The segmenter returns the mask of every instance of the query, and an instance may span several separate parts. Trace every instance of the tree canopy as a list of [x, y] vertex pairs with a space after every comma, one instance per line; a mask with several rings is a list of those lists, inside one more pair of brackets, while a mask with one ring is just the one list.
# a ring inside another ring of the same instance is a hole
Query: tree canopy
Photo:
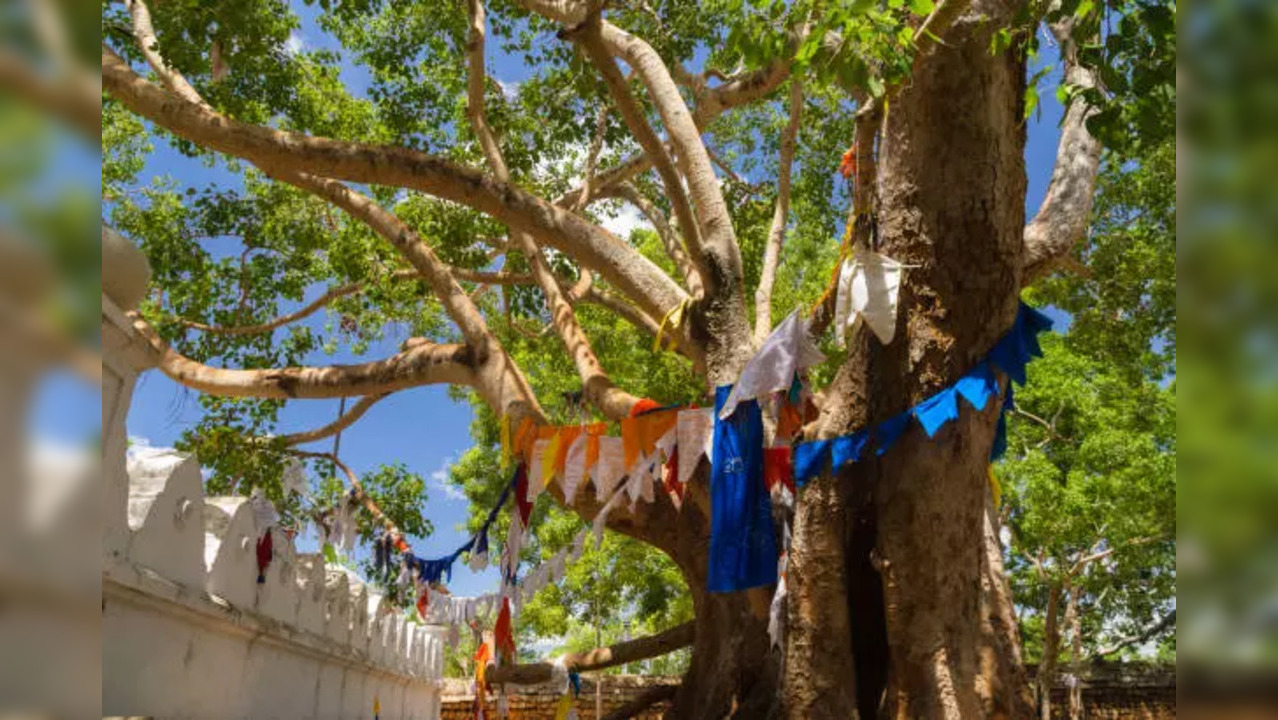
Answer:
[[[752, 349], [792, 309], [811, 315], [829, 361], [811, 373], [816, 418], [802, 437], [839, 435], [913, 403], [962, 372], [1006, 329], [1021, 289], [1071, 315], [1071, 330], [1032, 371], [1036, 383], [1018, 396], [1007, 482], [1008, 520], [1016, 546], [1046, 568], [1113, 547], [1105, 567], [1133, 573], [1107, 593], [1094, 569], [1081, 602], [1108, 634], [1166, 604], [1166, 498], [1176, 439], [1167, 378], [1174, 368], [1174, 200], [1165, 177], [1173, 171], [1175, 6], [1142, 0], [970, 4], [961, 0], [639, 2], [328, 0], [298, 8], [277, 0], [163, 3], [103, 3], [103, 220], [140, 244], [154, 268], [152, 290], [133, 320], [167, 376], [200, 393], [201, 418], [180, 440], [211, 470], [214, 490], [262, 489], [292, 518], [336, 501], [342, 476], [335, 461], [297, 448], [342, 433], [387, 394], [440, 383], [473, 408], [473, 448], [452, 467], [450, 479], [471, 499], [474, 529], [509, 479], [499, 455], [502, 420], [560, 424], [624, 418], [646, 397], [664, 404], [713, 404], [713, 388], [734, 382]], [[704, 563], [708, 479], [701, 477], [682, 516], [666, 498], [609, 518], [609, 539], [524, 610], [522, 631], [578, 641], [620, 620], [656, 628], [714, 610], [759, 615], [745, 599], [708, 600], [687, 582]], [[885, 244], [913, 254], [918, 269], [901, 300], [910, 336], [882, 350], [862, 331], [837, 346], [830, 332], [832, 274], [844, 257]], [[793, 518], [798, 546], [821, 557], [822, 538], [857, 544], [860, 530], [808, 518], [875, 506], [864, 525], [896, 538], [885, 496], [928, 497], [901, 477], [931, 476], [887, 463], [862, 483], [820, 483], [814, 503]], [[1052, 68], [1026, 69], [1045, 47], [1055, 49], [1064, 119], [1053, 178], [1039, 212], [1024, 216], [1023, 127]], [[369, 495], [409, 537], [429, 534], [422, 477], [391, 459], [362, 480]], [[592, 492], [567, 503], [555, 490], [536, 504], [527, 559], [561, 550], [601, 508]], [[302, 434], [276, 435], [286, 403], [350, 397], [344, 417]], [[211, 169], [211, 185], [147, 172], [159, 144]], [[934, 108], [910, 109], [929, 82], [969, 104], [948, 138]], [[280, 478], [299, 457], [325, 479], [312, 495], [287, 494]], [[951, 531], [971, 542], [980, 497], [966, 483]], [[740, 673], [700, 698], [710, 715], [735, 698]], [[646, 225], [619, 238], [604, 226], [623, 211]], [[952, 208], [934, 200], [937, 178], [957, 181]], [[937, 58], [970, 64], [968, 93]], [[1018, 590], [1033, 599], [1049, 576], [1018, 575]], [[1099, 205], [1091, 207], [1104, 142], [1110, 149]], [[820, 627], [812, 603], [800, 597], [790, 612]], [[794, 584], [808, 584], [812, 565], [799, 553]], [[1052, 276], [1061, 267], [1090, 267], [1091, 277]], [[978, 256], [986, 274], [954, 280]], [[809, 585], [852, 588], [833, 574]], [[988, 184], [999, 196], [979, 198], [972, 184]], [[370, 540], [378, 526], [364, 517], [359, 530]], [[960, 445], [982, 468], [989, 456]], [[872, 397], [870, 378], [891, 387]]]

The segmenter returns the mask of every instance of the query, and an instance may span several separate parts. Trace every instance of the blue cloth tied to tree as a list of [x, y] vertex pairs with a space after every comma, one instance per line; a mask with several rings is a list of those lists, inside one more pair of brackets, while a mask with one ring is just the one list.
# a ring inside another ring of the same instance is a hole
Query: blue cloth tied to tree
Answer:
[[763, 480], [763, 427], [760, 409], [755, 400], [741, 402], [726, 420], [719, 419], [718, 414], [731, 393], [731, 386], [716, 387], [714, 438], [711, 474], [711, 524], [708, 581], [709, 592], [731, 592], [776, 583], [778, 555], [773, 527], [770, 498]]

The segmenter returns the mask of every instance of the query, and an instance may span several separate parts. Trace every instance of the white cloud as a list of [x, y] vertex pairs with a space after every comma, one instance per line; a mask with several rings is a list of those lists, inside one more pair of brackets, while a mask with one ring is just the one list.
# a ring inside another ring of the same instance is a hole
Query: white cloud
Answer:
[[289, 55], [296, 55], [306, 48], [306, 44], [301, 35], [294, 31], [291, 31], [285, 43], [284, 48]]
[[632, 230], [640, 228], [652, 229], [652, 225], [647, 220], [634, 206], [624, 202], [618, 206], [616, 210], [600, 213], [600, 224], [607, 230], [624, 239], [628, 239]]
[[493, 78], [502, 91], [504, 98], [508, 101], [513, 101], [517, 99], [520, 86], [520, 82], [514, 81], [507, 82], [496, 78]]
[[447, 498], [454, 500], [458, 500], [465, 501], [467, 498], [463, 490], [449, 482], [449, 469], [455, 460], [455, 458], [451, 456], [445, 458], [439, 468], [430, 473], [429, 477], [432, 486], [442, 491]]

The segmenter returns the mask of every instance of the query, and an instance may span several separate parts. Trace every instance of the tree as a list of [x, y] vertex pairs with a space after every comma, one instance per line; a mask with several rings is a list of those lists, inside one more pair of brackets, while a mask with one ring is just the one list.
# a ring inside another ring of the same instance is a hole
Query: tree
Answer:
[[[821, 335], [831, 323], [832, 294], [820, 295], [839, 255], [872, 247], [913, 266], [902, 289], [896, 341], [883, 347], [861, 330], [817, 373], [819, 417], [804, 430], [808, 438], [840, 435], [895, 415], [964, 373], [1012, 323], [1021, 289], [1056, 268], [1085, 230], [1101, 148], [1092, 130], [1121, 134], [1136, 121], [1123, 112], [1126, 98], [1175, 98], [1170, 64], [1144, 72], [1149, 46], [1164, 51], [1175, 37], [1174, 14], [1163, 5], [1079, 2], [1027, 6], [1002, 0], [865, 3], [579, 3], [536, 0], [509, 3], [322, 2], [318, 22], [370, 76], [366, 99], [345, 88], [336, 52], [284, 49], [299, 19], [276, 0], [169, 6], [152, 16], [143, 0], [105, 7], [102, 67], [109, 125], [141, 116], [158, 136], [237, 175], [239, 186], [191, 190], [158, 184], [112, 203], [111, 221], [139, 241], [157, 267], [156, 291], [134, 323], [154, 344], [163, 373], [202, 394], [220, 417], [194, 434], [221, 433], [222, 470], [270, 486], [278, 464], [255, 460], [287, 443], [262, 443], [282, 403], [330, 396], [372, 398], [425, 384], [450, 384], [484, 403], [476, 440], [492, 447], [498, 417], [560, 423], [625, 417], [650, 386], [663, 402], [706, 401], [707, 390], [733, 382], [775, 316], [818, 299], [814, 326]], [[891, 453], [814, 480], [797, 504], [790, 560], [789, 633], [783, 654], [770, 653], [762, 592], [707, 594], [708, 476], [695, 477], [681, 512], [665, 498], [608, 516], [608, 528], [660, 550], [678, 569], [691, 596], [696, 633], [675, 713], [687, 717], [787, 715], [791, 717], [1024, 715], [1028, 702], [1010, 599], [990, 524], [986, 475], [997, 410], [965, 414], [931, 441], [910, 430]], [[1052, 184], [1041, 210], [1026, 224], [1023, 152], [1027, 53], [1042, 22], [1051, 27], [1063, 66], [1068, 107]], [[398, 354], [352, 365], [299, 366], [316, 352], [341, 345], [359, 350], [390, 327], [410, 333]], [[600, 211], [617, 202], [636, 206], [656, 231], [621, 240], [599, 226]], [[501, 88], [486, 72], [490, 36], [531, 71], [517, 89]], [[857, 167], [846, 243], [833, 246], [849, 200], [834, 171], [839, 153], [854, 139]], [[642, 334], [670, 336], [679, 357], [620, 352]], [[601, 510], [590, 492], [566, 504], [556, 488], [553, 498], [587, 522]], [[242, 254], [216, 258], [204, 245], [207, 237], [237, 237]], [[1097, 71], [1134, 75], [1136, 62], [1145, 88], [1096, 83]], [[336, 320], [322, 331], [289, 322], [324, 306]], [[316, 283], [328, 289], [317, 306], [280, 313]], [[489, 477], [490, 500], [505, 478]], [[576, 372], [568, 384], [553, 364]]]
[[1030, 616], [1024, 618], [1027, 655], [1039, 659], [1039, 700], [1043, 718], [1050, 715], [1050, 694], [1060, 661], [1066, 657], [1075, 673], [1084, 661], [1114, 655], [1137, 644], [1164, 640], [1174, 630], [1175, 596], [1176, 413], [1175, 408], [1175, 150], [1168, 144], [1133, 162], [1109, 161], [1101, 174], [1091, 232], [1074, 252], [1088, 273], [1053, 278], [1036, 289], [1035, 296], [1071, 313], [1069, 333], [1045, 343], [1045, 357], [1030, 366], [1030, 382], [1018, 396], [1009, 423], [1009, 454], [998, 470], [1007, 501], [1003, 516], [1013, 551], [1009, 569], [1018, 602]]

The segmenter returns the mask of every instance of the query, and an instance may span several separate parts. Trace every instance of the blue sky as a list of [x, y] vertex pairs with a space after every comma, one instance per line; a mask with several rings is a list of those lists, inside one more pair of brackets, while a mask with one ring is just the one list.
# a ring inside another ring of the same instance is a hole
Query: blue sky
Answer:
[[[466, 538], [461, 530], [467, 515], [467, 502], [444, 484], [447, 465], [469, 447], [470, 409], [449, 400], [443, 387], [424, 387], [396, 394], [378, 404], [341, 439], [341, 457], [357, 472], [367, 471], [382, 463], [401, 462], [428, 479], [429, 499], [423, 511], [435, 526], [434, 536], [414, 542], [415, 552], [429, 557], [454, 550]], [[153, 371], [139, 379], [128, 421], [129, 434], [157, 446], [169, 446], [198, 419], [199, 407], [194, 394]], [[39, 439], [63, 443], [78, 443], [98, 432], [100, 414], [97, 390], [61, 375], [50, 378], [41, 389], [32, 425]], [[1053, 91], [1055, 77], [1048, 77], [1038, 115], [1030, 120], [1026, 156], [1029, 185], [1026, 210], [1031, 214], [1040, 202], [1051, 174], [1061, 110]], [[211, 182], [226, 183], [227, 173], [178, 155], [159, 141], [143, 177], [166, 174], [198, 187]], [[338, 413], [338, 401], [297, 401], [283, 411], [280, 433], [310, 429], [331, 421]], [[498, 578], [491, 569], [477, 576], [458, 562], [451, 587], [455, 594], [476, 595], [495, 590]], [[314, 23], [315, 8], [298, 3], [304, 26], [292, 42], [307, 48], [333, 46]], [[498, 56], [489, 61], [491, 74], [502, 82], [517, 82], [527, 75], [517, 60]], [[343, 78], [357, 94], [368, 84], [365, 71], [348, 65]], [[369, 350], [368, 358], [394, 354], [402, 337], [389, 337]], [[315, 363], [349, 362], [355, 359], [340, 354], [333, 358], [322, 356], [311, 359]], [[310, 449], [330, 449], [330, 443], [315, 443]], [[617, 218], [623, 231], [627, 219]], [[321, 313], [314, 322], [324, 322]], [[498, 52], [494, 43], [489, 52]]]

